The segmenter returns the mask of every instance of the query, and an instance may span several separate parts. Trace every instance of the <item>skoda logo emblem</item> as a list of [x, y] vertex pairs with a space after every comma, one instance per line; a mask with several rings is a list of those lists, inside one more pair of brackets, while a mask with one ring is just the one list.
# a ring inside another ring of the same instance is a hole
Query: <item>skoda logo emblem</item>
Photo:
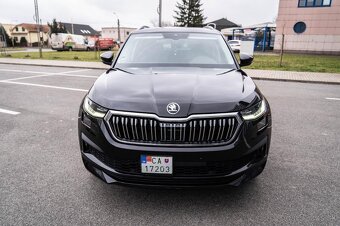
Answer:
[[180, 108], [179, 104], [178, 104], [174, 102], [170, 103], [167, 105], [167, 111], [168, 113], [173, 115], [178, 113], [180, 109]]

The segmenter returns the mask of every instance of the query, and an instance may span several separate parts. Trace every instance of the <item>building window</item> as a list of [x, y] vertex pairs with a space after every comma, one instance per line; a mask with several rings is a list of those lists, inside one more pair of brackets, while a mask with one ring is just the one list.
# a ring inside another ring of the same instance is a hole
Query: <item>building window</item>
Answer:
[[332, 2], [332, 0], [299, 0], [298, 5], [298, 7], [330, 7]]
[[306, 24], [303, 22], [297, 22], [294, 26], [293, 28], [295, 32], [296, 33], [300, 34], [304, 32], [305, 32], [306, 28]]
[[22, 31], [24, 32], [25, 30], [26, 29], [22, 27]]
[[18, 27], [15, 27], [15, 30], [18, 32], [19, 31]]
[[128, 35], [131, 33], [128, 31], [125, 33]]

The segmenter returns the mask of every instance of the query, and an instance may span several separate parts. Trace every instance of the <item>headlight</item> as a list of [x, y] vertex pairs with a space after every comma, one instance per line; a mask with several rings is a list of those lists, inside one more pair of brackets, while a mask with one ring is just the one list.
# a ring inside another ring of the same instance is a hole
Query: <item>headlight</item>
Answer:
[[98, 105], [91, 100], [87, 97], [86, 97], [84, 101], [83, 107], [85, 111], [86, 112], [92, 116], [98, 118], [103, 118], [106, 114], [108, 110]]
[[255, 120], [259, 118], [264, 115], [264, 114], [267, 110], [267, 109], [266, 105], [265, 100], [263, 100], [253, 106], [243, 111], [241, 111], [241, 114], [244, 120]]

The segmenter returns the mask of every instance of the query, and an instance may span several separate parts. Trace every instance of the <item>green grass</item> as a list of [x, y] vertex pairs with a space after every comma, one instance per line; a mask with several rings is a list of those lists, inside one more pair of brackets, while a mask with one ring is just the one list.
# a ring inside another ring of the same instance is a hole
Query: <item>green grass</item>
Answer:
[[292, 71], [315, 72], [340, 73], [340, 56], [313, 55], [301, 54], [284, 54], [282, 67], [279, 66], [280, 56], [276, 55], [255, 55], [253, 64], [246, 68], [254, 69], [277, 70]]
[[[59, 52], [55, 51], [53, 52], [43, 52], [43, 59], [52, 60], [66, 60], [87, 61], [92, 61], [97, 62], [95, 61], [100, 61], [99, 57], [100, 53], [99, 52], [95, 53], [94, 51], [85, 51]], [[10, 56], [6, 56], [9, 57], [13, 58], [30, 59], [40, 59], [39, 56], [39, 52], [21, 52], [17, 53], [9, 53]], [[4, 56], [0, 56], [1, 57], [6, 57]]]
[[[260, 55], [255, 55], [254, 61], [252, 65], [246, 68], [252, 69], [275, 70], [295, 71], [314, 72], [319, 72], [340, 73], [340, 56], [313, 55], [301, 54], [284, 54], [282, 67], [279, 66], [279, 55], [274, 54], [268, 55], [262, 55], [258, 54]], [[70, 60], [85, 61], [89, 61], [100, 62], [99, 53], [95, 54], [93, 51], [87, 52], [78, 52], [74, 51], [72, 52], [43, 52], [43, 59], [56, 60]], [[12, 58], [33, 59], [39, 59], [39, 52], [25, 52], [23, 53], [9, 53]]]

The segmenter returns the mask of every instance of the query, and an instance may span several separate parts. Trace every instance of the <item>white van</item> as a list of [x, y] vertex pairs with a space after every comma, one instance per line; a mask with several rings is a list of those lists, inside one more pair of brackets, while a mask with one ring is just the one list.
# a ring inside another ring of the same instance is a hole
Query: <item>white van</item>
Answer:
[[78, 35], [63, 33], [59, 33], [55, 34], [51, 34], [51, 48], [54, 50], [62, 51], [66, 50], [71, 51], [75, 50], [80, 51], [87, 51], [94, 47], [90, 45], [89, 45], [87, 40], [82, 35]]

